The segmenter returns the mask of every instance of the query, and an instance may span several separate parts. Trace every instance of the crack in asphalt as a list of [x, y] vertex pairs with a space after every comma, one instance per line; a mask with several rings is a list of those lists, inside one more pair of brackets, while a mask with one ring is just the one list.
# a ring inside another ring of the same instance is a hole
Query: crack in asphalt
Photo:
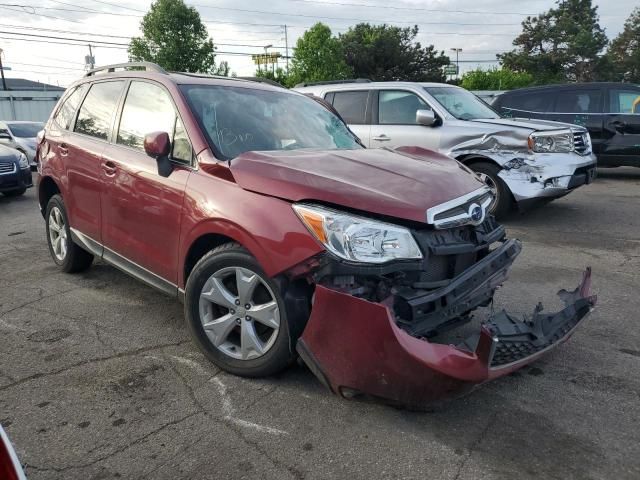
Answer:
[[39, 296], [37, 299], [28, 301], [8, 310], [4, 312], [0, 313], [0, 318], [10, 313], [23, 308], [27, 307], [40, 301], [44, 299], [67, 293], [72, 291], [81, 289], [86, 287], [75, 287], [70, 289], [58, 292], [53, 293], [49, 295], [43, 295], [42, 292], [43, 292], [41, 288], [39, 288]]
[[467, 453], [461, 461], [453, 478], [453, 480], [459, 480], [463, 469], [471, 457], [473, 453], [481, 443], [491, 427], [497, 419], [498, 414], [496, 411], [489, 419], [486, 426], [482, 430], [476, 439], [475, 438], [467, 448]]
[[178, 346], [190, 343], [189, 339], [183, 341], [145, 347], [133, 350], [122, 352], [105, 357], [100, 357], [83, 360], [56, 370], [48, 372], [39, 372], [17, 380], [9, 384], [0, 387], [1, 392], [33, 380], [60, 374], [78, 367], [126, 357], [130, 356], [134, 356], [151, 351], [158, 350], [174, 346]]
[[146, 434], [121, 447], [120, 447], [109, 453], [91, 461], [83, 464], [76, 464], [63, 467], [55, 467], [45, 468], [27, 464], [24, 466], [28, 469], [32, 469], [43, 472], [52, 471], [59, 473], [63, 473], [70, 470], [74, 470], [86, 468], [94, 465], [125, 451], [131, 447], [136, 445], [142, 442], [148, 438], [156, 434], [169, 427], [177, 425], [194, 416], [203, 413], [201, 412], [193, 412], [176, 420], [166, 423]]
[[273, 388], [272, 388], [268, 390], [263, 394], [259, 396], [254, 400], [244, 407], [243, 410], [248, 410], [264, 399], [272, 394], [278, 389], [278, 385], [274, 385]]

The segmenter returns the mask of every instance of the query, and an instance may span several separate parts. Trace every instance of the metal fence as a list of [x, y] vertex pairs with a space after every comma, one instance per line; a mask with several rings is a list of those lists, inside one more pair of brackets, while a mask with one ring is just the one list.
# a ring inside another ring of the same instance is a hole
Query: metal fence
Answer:
[[53, 91], [11, 90], [9, 91], [0, 91], [0, 120], [46, 121], [49, 117], [59, 98], [63, 95], [64, 91]]

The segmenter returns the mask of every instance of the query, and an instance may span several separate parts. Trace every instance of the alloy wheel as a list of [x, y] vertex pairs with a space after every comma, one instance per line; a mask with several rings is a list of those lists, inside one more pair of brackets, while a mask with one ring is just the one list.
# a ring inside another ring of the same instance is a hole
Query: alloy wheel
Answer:
[[60, 261], [64, 261], [67, 254], [67, 231], [62, 213], [58, 207], [54, 206], [50, 211], [49, 216], [48, 227], [51, 246], [55, 258]]
[[199, 304], [199, 316], [204, 331], [211, 343], [219, 350], [230, 357], [241, 360], [251, 360], [262, 356], [268, 352], [274, 344], [280, 328], [280, 314], [275, 295], [271, 289], [258, 273], [244, 267], [227, 267], [219, 270], [209, 277], [201, 290]]

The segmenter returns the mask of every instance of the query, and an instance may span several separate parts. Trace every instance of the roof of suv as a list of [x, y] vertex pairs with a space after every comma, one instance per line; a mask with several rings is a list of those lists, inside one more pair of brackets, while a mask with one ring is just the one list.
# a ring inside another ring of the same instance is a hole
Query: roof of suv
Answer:
[[398, 81], [376, 82], [354, 82], [356, 81], [348, 83], [320, 83], [315, 85], [311, 85], [296, 87], [295, 90], [302, 91], [331, 90], [366, 90], [392, 86], [402, 88], [417, 87], [455, 87], [455, 85], [433, 82], [406, 82]]
[[545, 85], [520, 88], [505, 92], [500, 96], [515, 93], [521, 93], [534, 92], [544, 90], [587, 89], [595, 87], [635, 87], [639, 89], [640, 85], [630, 83], [612, 82], [588, 82], [584, 83], [578, 83], [556, 84]]

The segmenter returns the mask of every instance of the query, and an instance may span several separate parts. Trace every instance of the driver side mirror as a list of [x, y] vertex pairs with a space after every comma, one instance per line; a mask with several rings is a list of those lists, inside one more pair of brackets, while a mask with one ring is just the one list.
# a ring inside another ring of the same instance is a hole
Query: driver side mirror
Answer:
[[169, 155], [171, 150], [171, 143], [168, 133], [164, 132], [153, 132], [146, 135], [144, 139], [144, 150], [150, 157], [155, 158], [158, 164], [158, 173], [160, 176], [167, 177], [171, 174], [173, 167], [169, 159]]
[[0, 139], [5, 140], [11, 140], [12, 137], [11, 136], [7, 130], [0, 130]]
[[416, 123], [426, 126], [432, 126], [436, 123], [436, 119], [435, 114], [433, 110], [422, 109], [416, 111]]

